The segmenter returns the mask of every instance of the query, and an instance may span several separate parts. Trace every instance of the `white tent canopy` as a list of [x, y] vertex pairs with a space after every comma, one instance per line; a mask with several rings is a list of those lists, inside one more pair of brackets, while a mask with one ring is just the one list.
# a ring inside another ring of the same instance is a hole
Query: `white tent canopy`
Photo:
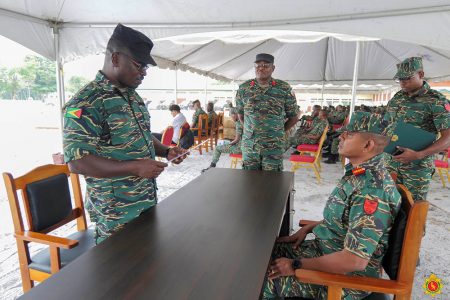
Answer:
[[375, 84], [384, 82], [393, 83], [392, 79], [396, 71], [396, 64], [406, 57], [413, 56], [419, 56], [423, 57], [427, 78], [440, 79], [450, 77], [450, 50], [443, 50], [401, 42], [351, 36], [350, 35], [295, 31], [227, 31], [223, 32], [200, 33], [156, 40], [154, 54], [158, 59], [158, 66], [194, 71], [218, 79], [231, 79], [239, 82], [254, 77], [253, 61], [257, 53], [271, 53], [276, 57], [274, 76], [293, 83], [311, 84], [325, 82], [331, 82], [340, 84], [351, 83], [353, 78], [353, 72], [356, 49], [356, 41], [360, 41], [360, 61], [358, 75], [358, 82]]
[[153, 39], [163, 38], [192, 33], [245, 30], [294, 30], [337, 33], [386, 39], [422, 45], [437, 49], [450, 50], [450, 0], [409, 0], [385, 0], [381, 1], [363, 0], [350, 0], [342, 1], [320, 0], [309, 1], [303, 0], [258, 1], [220, 0], [213, 1], [203, 0], [190, 1], [184, 0], [171, 1], [141, 0], [120, 1], [116, 0], [98, 0], [94, 1], [82, 0], [73, 1], [59, 0], [2, 0], [0, 4], [0, 34], [17, 42], [48, 58], [56, 59], [54, 32], [59, 41], [59, 56], [62, 63], [91, 54], [102, 52], [113, 29], [119, 21], [144, 32]]

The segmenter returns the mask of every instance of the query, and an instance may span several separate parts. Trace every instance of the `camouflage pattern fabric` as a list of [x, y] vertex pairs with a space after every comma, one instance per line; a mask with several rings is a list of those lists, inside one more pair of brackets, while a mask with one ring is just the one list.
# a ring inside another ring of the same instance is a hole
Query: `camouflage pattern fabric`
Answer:
[[[198, 126], [198, 119], [199, 115], [206, 114], [206, 113], [202, 108], [198, 108], [194, 113], [192, 118], [192, 122], [193, 126], [192, 127], [194, 128]], [[209, 121], [208, 122], [209, 124]]]
[[[314, 242], [304, 241], [299, 252], [291, 252], [290, 258], [314, 257], [338, 252], [344, 249], [362, 258], [369, 260], [367, 267], [364, 271], [350, 273], [350, 275], [359, 276], [380, 277], [380, 268], [382, 259], [387, 250], [389, 233], [401, 203], [401, 198], [390, 175], [384, 166], [384, 154], [382, 153], [359, 165], [358, 169], [353, 169], [351, 164], [346, 165], [346, 172], [330, 196], [324, 209], [322, 222], [313, 229], [315, 237]], [[311, 297], [315, 299], [327, 299], [326, 288], [302, 283], [293, 278], [280, 278], [265, 282], [263, 289], [264, 298], [272, 298], [276, 295], [281, 297], [290, 296]], [[347, 289], [343, 289], [342, 299], [349, 300], [361, 299], [367, 296], [368, 292]]]
[[[217, 146], [214, 151], [213, 156], [212, 163], [216, 164], [219, 160], [222, 153], [240, 154], [242, 152], [241, 149], [241, 140], [239, 140], [239, 142], [233, 145], [229, 144]], [[238, 119], [235, 123], [236, 132], [236, 136], [238, 135], [242, 137], [243, 127], [242, 129], [242, 124]]]
[[215, 111], [212, 111], [207, 113], [208, 117], [208, 124], [209, 128], [211, 128], [213, 120], [217, 118], [217, 115]]
[[[155, 152], [150, 129], [150, 117], [144, 103], [134, 89], [128, 88], [119, 89], [110, 82], [100, 71], [94, 80], [77, 93], [64, 107], [65, 117], [63, 136], [64, 156], [66, 162], [80, 159], [87, 155], [92, 155], [122, 161], [155, 158]], [[131, 176], [125, 176], [109, 178], [97, 178], [85, 176], [87, 185], [86, 200], [86, 207], [92, 221], [96, 223], [96, 242], [99, 243], [118, 230], [125, 224], [137, 217], [144, 211], [154, 206], [157, 201], [155, 180]], [[72, 117], [69, 112], [79, 108], [81, 112], [80, 117]]]
[[[302, 128], [298, 129], [293, 137], [289, 138], [288, 144], [286, 148], [286, 149], [292, 146], [296, 146], [302, 144], [318, 144], [321, 136], [326, 128], [329, 124], [327, 120], [320, 119], [318, 118], [313, 121], [312, 127], [311, 125], [311, 130], [307, 131], [303, 130]], [[319, 135], [319, 137], [315, 139], [310, 138], [303, 135]]]
[[397, 72], [394, 77], [394, 79], [406, 79], [412, 76], [417, 72], [424, 69], [423, 68], [422, 57], [409, 57], [404, 60], [399, 64], [395, 65], [397, 66]]
[[344, 121], [346, 117], [346, 113], [345, 112], [333, 111], [328, 114], [328, 122], [331, 124], [342, 124]]
[[244, 125], [242, 140], [243, 168], [257, 170], [272, 170], [281, 171], [283, 167], [282, 157], [285, 145], [284, 128], [285, 118], [291, 118], [296, 116], [299, 112], [294, 93], [288, 83], [280, 80], [272, 79], [268, 87], [263, 87], [259, 85], [256, 79], [246, 81], [240, 85], [236, 95], [237, 112], [244, 116]]
[[[448, 100], [442, 94], [435, 90], [431, 89], [428, 83], [424, 82], [423, 87], [411, 96], [402, 91], [397, 92], [394, 96], [388, 103], [384, 117], [389, 122], [389, 126], [392, 130], [396, 125], [398, 121], [402, 120], [415, 126], [436, 134], [440, 131], [450, 128], [450, 105]], [[431, 175], [434, 171], [433, 158], [431, 155], [419, 161], [416, 161], [405, 164], [396, 163], [393, 159], [387, 159], [388, 169], [392, 172], [397, 173], [397, 182], [405, 185], [411, 192], [415, 201], [425, 199], [431, 179]]]

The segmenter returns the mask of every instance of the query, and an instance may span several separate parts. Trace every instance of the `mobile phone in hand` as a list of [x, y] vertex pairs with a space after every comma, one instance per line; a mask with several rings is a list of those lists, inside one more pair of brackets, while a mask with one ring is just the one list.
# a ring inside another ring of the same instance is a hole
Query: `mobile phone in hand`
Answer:
[[398, 148], [396, 148], [396, 149], [392, 155], [395, 156], [402, 154], [404, 151]]

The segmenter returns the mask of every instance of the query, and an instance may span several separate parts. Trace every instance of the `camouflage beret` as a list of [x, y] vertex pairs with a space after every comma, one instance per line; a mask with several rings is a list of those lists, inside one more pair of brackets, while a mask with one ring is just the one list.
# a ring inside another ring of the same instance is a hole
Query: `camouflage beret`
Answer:
[[412, 76], [417, 72], [423, 70], [423, 66], [422, 59], [421, 57], [409, 57], [402, 61], [401, 63], [397, 64], [397, 72], [394, 77], [394, 79], [404, 79], [408, 78]]
[[374, 114], [367, 112], [354, 112], [348, 124], [338, 130], [341, 132], [345, 131], [360, 132], [367, 132], [386, 136], [390, 136], [390, 132], [391, 131], [387, 130], [388, 126], [388, 122], [384, 120], [380, 114]]

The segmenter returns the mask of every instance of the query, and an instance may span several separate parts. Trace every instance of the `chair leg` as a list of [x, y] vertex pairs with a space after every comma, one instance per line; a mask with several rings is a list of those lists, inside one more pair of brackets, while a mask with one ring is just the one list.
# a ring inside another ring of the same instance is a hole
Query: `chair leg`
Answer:
[[450, 182], [450, 176], [449, 169], [447, 169], [446, 172], [448, 180], [449, 184]]
[[23, 241], [18, 241], [17, 243], [19, 259], [19, 267], [21, 275], [23, 291], [27, 292], [33, 288], [34, 286], [34, 282], [35, 281], [31, 280], [30, 273], [28, 266], [27, 257], [28, 250], [27, 247]]
[[438, 174], [441, 180], [443, 187], [446, 187], [446, 185], [444, 177], [442, 173], [442, 170], [439, 168], [437, 168]]
[[321, 179], [320, 174], [318, 168], [315, 163], [311, 164], [313, 165], [313, 168], [317, 179], [319, 184], [320, 184]]
[[342, 287], [334, 286], [328, 286], [328, 293], [327, 291], [328, 296], [327, 300], [340, 300], [342, 296]]

